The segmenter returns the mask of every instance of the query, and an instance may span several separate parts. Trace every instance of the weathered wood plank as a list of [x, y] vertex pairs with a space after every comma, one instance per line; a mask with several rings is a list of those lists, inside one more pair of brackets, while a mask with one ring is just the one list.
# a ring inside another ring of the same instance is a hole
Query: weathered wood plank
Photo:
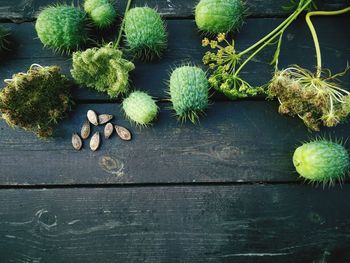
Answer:
[[[56, 137], [46, 141], [39, 140], [33, 134], [8, 127], [5, 122], [0, 122], [0, 160], [1, 168], [0, 185], [69, 184], [100, 184], [206, 182], [248, 182], [297, 181], [297, 175], [292, 164], [292, 153], [297, 143], [312, 137], [300, 120], [282, 116], [277, 113], [277, 106], [276, 102], [258, 101], [241, 101], [239, 102], [222, 102], [214, 103], [197, 125], [178, 123], [169, 108], [170, 104], [162, 103], [159, 119], [152, 127], [141, 130], [131, 126], [123, 117], [118, 104], [95, 104], [79, 105], [71, 115], [57, 127]], [[115, 123], [131, 128], [134, 139], [130, 142], [123, 142], [114, 135], [111, 139], [103, 141], [100, 151], [90, 152], [87, 140], [82, 151], [78, 152], [71, 147], [71, 134], [79, 131], [89, 108], [101, 113], [115, 114]], [[347, 138], [350, 124], [345, 124], [331, 130], [324, 130], [323, 134], [329, 134], [341, 138]]]
[[[148, 90], [153, 96], [162, 98], [166, 97], [167, 86], [165, 82], [168, 78], [169, 73], [174, 66], [186, 63], [201, 65], [201, 57], [207, 49], [201, 48], [201, 36], [197, 31], [193, 21], [185, 20], [168, 20], [169, 47], [162, 60], [150, 63], [136, 62], [136, 68], [131, 77], [133, 86], [138, 88]], [[0, 66], [0, 79], [10, 78], [13, 73], [26, 70], [33, 62], [45, 65], [58, 64], [63, 68], [63, 72], [69, 75], [69, 70], [72, 62], [68, 56], [55, 55], [51, 50], [43, 48], [35, 33], [34, 26], [31, 22], [19, 25], [11, 24], [7, 26], [13, 31], [12, 40], [14, 50], [2, 55]], [[350, 28], [342, 26], [349, 22], [349, 17], [343, 16], [338, 18], [322, 19], [315, 19], [322, 47], [324, 65], [336, 72], [343, 70], [350, 55], [348, 47], [350, 43]], [[310, 34], [307, 29], [303, 20], [299, 20], [287, 33], [282, 50], [280, 62], [281, 67], [296, 63], [308, 68], [313, 68], [315, 63], [313, 46]], [[236, 38], [236, 46], [238, 50], [242, 50], [271, 30], [280, 23], [282, 19], [250, 19]], [[273, 47], [246, 67], [242, 75], [253, 84], [260, 85], [267, 82], [271, 76], [272, 69], [269, 63], [273, 54]], [[79, 100], [105, 100], [109, 98], [105, 95], [82, 88], [76, 88], [74, 97]], [[115, 34], [112, 29], [103, 35], [104, 39], [111, 40]], [[350, 81], [349, 76], [344, 78], [346, 87]], [[222, 99], [219, 95], [217, 98]]]
[[315, 189], [309, 186], [277, 185], [254, 185], [250, 186], [182, 187], [154, 187], [86, 189], [12, 190], [0, 190], [0, 262], [117, 262], [146, 262], [290, 262], [294, 263], [309, 262], [331, 262], [344, 263], [350, 261], [350, 213], [348, 207], [348, 201], [350, 197], [350, 186], [346, 184], [343, 188]]
[[[30, 0], [2, 0], [0, 3], [0, 19], [9, 19], [16, 22], [29, 21], [36, 18], [40, 9], [48, 5], [59, 3], [65, 3], [68, 1], [62, 0], [38, 0], [34, 1]], [[165, 1], [155, 0], [133, 0], [133, 6], [140, 6], [147, 5], [151, 7], [156, 7], [163, 17], [189, 18], [194, 16], [194, 8], [198, 0], [169, 0]], [[248, 0], [247, 3], [249, 10], [249, 15], [252, 16], [268, 17], [275, 16], [286, 16], [288, 12], [281, 7], [289, 4], [289, 0], [264, 0], [266, 1], [258, 0]], [[319, 8], [322, 10], [330, 10], [339, 9], [347, 6], [347, 0], [333, 0], [331, 1], [319, 1]], [[119, 16], [123, 14], [127, 0], [122, 1], [115, 1]], [[74, 0], [72, 1], [76, 6], [84, 1]]]

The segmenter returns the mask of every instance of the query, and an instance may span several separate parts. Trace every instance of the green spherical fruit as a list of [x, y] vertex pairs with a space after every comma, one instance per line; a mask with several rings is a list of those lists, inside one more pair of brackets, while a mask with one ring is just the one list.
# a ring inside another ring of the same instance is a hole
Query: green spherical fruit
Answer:
[[108, 0], [86, 0], [84, 3], [84, 9], [86, 13], [88, 13], [92, 20], [98, 27], [103, 28], [107, 27], [111, 25], [115, 19], [117, 14], [115, 8], [112, 3]]
[[141, 91], [133, 91], [127, 98], [123, 100], [122, 107], [127, 117], [138, 125], [145, 126], [149, 125], [156, 117], [158, 113], [158, 107], [156, 103], [152, 97], [146, 93]]
[[350, 167], [349, 155], [346, 149], [341, 144], [334, 142], [321, 139], [306, 143], [296, 149], [293, 156], [293, 163], [300, 176], [312, 182], [318, 183], [322, 182], [323, 184], [327, 183], [331, 184], [338, 180], [341, 180], [348, 171]]
[[147, 7], [136, 7], [138, 8], [133, 8], [128, 11], [125, 16], [125, 25], [124, 30], [126, 38], [127, 43], [130, 49], [140, 58], [151, 59], [156, 56], [160, 57], [166, 47], [167, 43], [167, 37], [164, 23], [160, 16], [154, 9]]
[[171, 100], [174, 109], [179, 119], [184, 120], [188, 118], [194, 123], [198, 118], [198, 114], [204, 111], [208, 106], [208, 99], [209, 85], [206, 76], [205, 72], [201, 69], [197, 67], [193, 66], [183, 66], [174, 70], [171, 75], [170, 80], [170, 92]]
[[72, 76], [78, 84], [83, 85], [101, 92], [107, 92], [110, 97], [115, 98], [120, 94], [127, 93], [129, 86], [129, 71], [133, 70], [135, 67], [133, 63], [123, 58], [123, 53], [119, 50], [114, 48], [111, 43], [107, 45], [99, 48], [90, 48], [82, 52], [78, 51], [73, 53], [73, 60], [71, 72]]
[[35, 26], [38, 36], [44, 46], [54, 49], [61, 52], [69, 52], [72, 50], [76, 49], [88, 40], [88, 30], [86, 24], [86, 17], [84, 12], [79, 9], [72, 6], [65, 5], [49, 6], [41, 11], [37, 19]]
[[195, 20], [198, 28], [203, 31], [211, 33], [225, 33], [238, 30], [242, 26], [245, 14], [245, 6], [242, 0], [201, 0], [197, 5], [195, 9]]

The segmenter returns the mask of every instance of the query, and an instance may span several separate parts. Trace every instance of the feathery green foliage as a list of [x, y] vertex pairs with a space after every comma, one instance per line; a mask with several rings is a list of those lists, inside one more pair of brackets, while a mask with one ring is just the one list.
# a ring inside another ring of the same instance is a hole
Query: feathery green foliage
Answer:
[[110, 97], [113, 98], [128, 91], [129, 83], [129, 71], [133, 70], [135, 67], [133, 63], [127, 60], [122, 58], [123, 53], [119, 50], [113, 47], [111, 43], [99, 48], [90, 48], [84, 51], [78, 51], [73, 53], [73, 68], [70, 70], [73, 77], [78, 84], [87, 86], [87, 87], [95, 89], [100, 92], [107, 92]]

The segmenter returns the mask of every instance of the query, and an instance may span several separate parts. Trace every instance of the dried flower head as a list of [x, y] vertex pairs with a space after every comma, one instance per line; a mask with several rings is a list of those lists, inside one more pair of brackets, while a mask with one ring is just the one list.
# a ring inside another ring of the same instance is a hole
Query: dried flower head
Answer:
[[328, 127], [336, 126], [340, 122], [344, 121], [350, 112], [350, 93], [342, 88], [336, 78], [343, 75], [349, 70], [348, 66], [344, 72], [333, 75], [328, 71], [324, 71], [323, 76], [326, 72], [328, 76], [322, 77], [298, 66], [292, 66], [275, 73], [268, 87], [268, 92], [269, 98], [278, 98], [280, 104], [279, 111], [282, 114], [287, 114], [291, 116], [297, 116], [301, 118], [307, 127], [314, 131], [318, 131], [321, 125]]

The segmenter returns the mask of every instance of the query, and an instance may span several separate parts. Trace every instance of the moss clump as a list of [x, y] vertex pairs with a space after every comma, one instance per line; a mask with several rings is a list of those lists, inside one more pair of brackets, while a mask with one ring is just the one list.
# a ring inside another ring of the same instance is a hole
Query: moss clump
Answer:
[[117, 14], [115, 8], [112, 3], [108, 0], [85, 0], [84, 5], [84, 9], [86, 13], [90, 16], [95, 25], [96, 25], [101, 28], [104, 28], [109, 26], [113, 23], [115, 19]]
[[66, 77], [60, 74], [60, 68], [56, 66], [44, 67], [34, 65], [30, 67], [27, 73], [18, 73], [14, 75], [12, 79], [5, 80], [6, 84], [5, 88], [0, 93], [0, 106], [1, 118], [5, 120], [10, 126], [16, 126], [35, 133], [40, 137], [48, 137], [53, 135], [53, 126], [64, 117], [71, 107], [72, 103], [70, 91], [70, 84]]
[[91, 48], [82, 52], [78, 51], [73, 54], [73, 67], [71, 71], [71, 74], [78, 84], [86, 86], [95, 89], [100, 92], [107, 92], [110, 97], [114, 98], [123, 93], [128, 92], [129, 82], [129, 71], [133, 70], [135, 67], [133, 63], [127, 60], [122, 58], [122, 52], [111, 45], [113, 44], [109, 44], [99, 48]]
[[344, 146], [339, 143], [330, 141], [323, 139], [319, 139], [304, 144], [296, 149], [293, 156], [293, 162], [296, 169], [300, 176], [311, 182], [327, 184], [332, 184], [336, 181], [342, 181], [343, 178], [349, 170], [350, 166], [349, 154], [348, 153]]
[[136, 7], [138, 8], [133, 8], [128, 11], [125, 16], [125, 26], [124, 30], [126, 38], [127, 43], [131, 51], [135, 53], [137, 57], [147, 59], [151, 59], [154, 57], [160, 57], [166, 47], [167, 43], [167, 36], [164, 23], [160, 16], [154, 9], [147, 7]]
[[158, 113], [158, 107], [152, 97], [146, 93], [141, 91], [133, 91], [127, 98], [123, 100], [122, 107], [128, 119], [141, 126], [147, 126], [154, 120]]
[[246, 9], [243, 0], [201, 0], [197, 5], [195, 9], [195, 20], [198, 28], [204, 32], [215, 33], [226, 33], [232, 31], [236, 31], [242, 26], [245, 14]]
[[193, 66], [183, 66], [174, 70], [171, 75], [170, 80], [170, 91], [171, 101], [176, 114], [180, 120], [190, 119], [194, 124], [198, 118], [198, 115], [204, 111], [208, 106], [208, 97], [209, 85], [206, 76], [205, 72], [201, 69], [197, 67]]
[[52, 48], [60, 52], [69, 52], [72, 50], [76, 49], [88, 40], [88, 31], [86, 23], [86, 16], [84, 12], [79, 9], [72, 6], [65, 5], [49, 6], [41, 11], [37, 19], [35, 26], [38, 36], [42, 43], [47, 47]]

